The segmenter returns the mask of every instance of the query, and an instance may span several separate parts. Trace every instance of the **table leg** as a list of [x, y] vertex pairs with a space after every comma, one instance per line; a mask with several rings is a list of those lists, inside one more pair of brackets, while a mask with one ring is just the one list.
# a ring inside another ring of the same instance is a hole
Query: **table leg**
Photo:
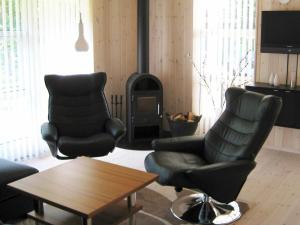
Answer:
[[[37, 214], [43, 215], [44, 213], [43, 201], [39, 200], [34, 200], [34, 209]], [[35, 221], [35, 225], [40, 225], [40, 222], [36, 220]]]
[[131, 213], [129, 219], [129, 225], [134, 225], [136, 224], [136, 220], [135, 215], [130, 212], [132, 208], [136, 205], [136, 193], [134, 193], [130, 195], [127, 198], [127, 205], [130, 213]]
[[35, 200], [34, 203], [34, 209], [36, 212], [37, 213], [41, 215], [45, 214], [44, 213], [43, 201], [39, 200]]
[[81, 224], [84, 225], [92, 225], [92, 219], [91, 218], [87, 218], [81, 217]]

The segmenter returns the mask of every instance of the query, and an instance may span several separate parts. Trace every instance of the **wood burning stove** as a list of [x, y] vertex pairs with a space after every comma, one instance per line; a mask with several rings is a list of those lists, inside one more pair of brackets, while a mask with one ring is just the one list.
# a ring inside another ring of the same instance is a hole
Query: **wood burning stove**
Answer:
[[150, 74], [144, 73], [137, 73], [132, 75], [128, 80], [126, 86], [127, 108], [127, 135], [129, 143], [150, 141], [161, 136], [162, 127], [163, 109], [163, 90], [162, 85], [158, 78]]
[[162, 85], [158, 78], [153, 75], [149, 74], [149, 0], [138, 0], [138, 39], [138, 52], [137, 56], [138, 66], [138, 72], [131, 75], [126, 84], [126, 90], [127, 136], [129, 144], [144, 142], [150, 144], [152, 139], [160, 137], [162, 132], [163, 104], [163, 90]]

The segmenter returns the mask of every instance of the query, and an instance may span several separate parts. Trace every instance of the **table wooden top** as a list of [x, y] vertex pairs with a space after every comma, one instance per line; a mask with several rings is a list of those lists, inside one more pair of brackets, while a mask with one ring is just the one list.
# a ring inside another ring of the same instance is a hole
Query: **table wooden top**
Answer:
[[41, 172], [11, 183], [7, 186], [9, 186], [43, 201], [58, 207], [83, 216], [91, 217], [108, 207], [151, 183], [157, 179], [157, 175], [97, 160], [85, 157], [81, 157], [48, 170]]

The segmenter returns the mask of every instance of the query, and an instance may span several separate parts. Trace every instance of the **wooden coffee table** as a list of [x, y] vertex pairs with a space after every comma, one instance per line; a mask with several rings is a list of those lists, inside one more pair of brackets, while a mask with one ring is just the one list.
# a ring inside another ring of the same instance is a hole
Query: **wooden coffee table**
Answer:
[[[89, 225], [93, 224], [102, 225], [118, 224], [124, 220], [129, 218], [129, 224], [135, 224], [135, 213], [139, 211], [142, 207], [135, 203], [136, 198], [135, 193], [155, 180], [157, 175], [140, 171], [109, 163], [85, 157], [81, 157], [61, 165], [45, 171], [14, 182], [9, 184], [9, 186], [30, 196], [37, 200], [35, 210], [27, 215], [37, 221], [47, 224], [64, 225], [70, 224], [74, 225], [78, 224]], [[123, 200], [127, 198], [127, 201]]]

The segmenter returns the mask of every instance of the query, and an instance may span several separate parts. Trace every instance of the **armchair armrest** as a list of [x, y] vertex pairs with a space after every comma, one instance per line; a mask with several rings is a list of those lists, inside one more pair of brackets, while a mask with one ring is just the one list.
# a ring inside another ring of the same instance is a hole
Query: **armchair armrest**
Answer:
[[42, 123], [41, 129], [42, 139], [46, 141], [50, 149], [51, 153], [54, 157], [57, 157], [57, 147], [58, 135], [57, 128], [52, 124], [47, 122], [43, 124]]
[[105, 124], [105, 129], [107, 133], [111, 134], [114, 138], [114, 139], [118, 141], [118, 140], [122, 138], [126, 131], [126, 129], [123, 123], [120, 119], [116, 118], [111, 118], [113, 119], [108, 119]]
[[160, 139], [156, 139], [152, 141], [152, 148], [156, 151], [164, 151], [181, 152], [198, 154], [204, 146], [204, 139], [203, 137], [195, 136], [186, 136], [182, 137], [166, 138]]
[[58, 134], [57, 129], [54, 125], [47, 122], [45, 123], [43, 123], [41, 127], [41, 131], [42, 137], [45, 141], [49, 142], [53, 142], [56, 143], [58, 138]]
[[238, 161], [221, 162], [207, 165], [202, 167], [198, 169], [188, 170], [186, 172], [187, 175], [191, 177], [197, 177], [197, 179], [202, 179], [208, 177], [228, 177], [236, 174], [241, 175], [245, 174], [248, 175], [253, 168], [257, 165], [254, 161], [242, 160], [236, 160]]

